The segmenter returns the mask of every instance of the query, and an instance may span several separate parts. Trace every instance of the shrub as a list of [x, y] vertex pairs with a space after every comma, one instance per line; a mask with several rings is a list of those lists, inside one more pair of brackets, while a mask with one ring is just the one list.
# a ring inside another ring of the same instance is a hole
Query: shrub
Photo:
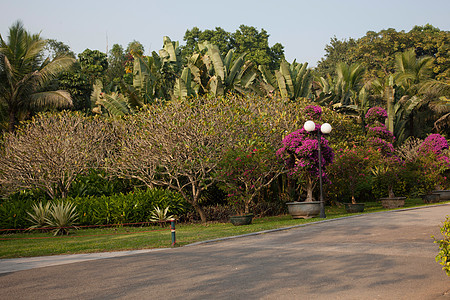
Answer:
[[387, 117], [387, 111], [380, 107], [371, 107], [367, 112], [365, 116], [365, 119], [368, 125], [369, 124], [384, 123], [384, 121]]
[[29, 216], [27, 212], [32, 210], [33, 205], [38, 202], [45, 202], [49, 201], [49, 197], [45, 192], [38, 190], [25, 190], [18, 192], [11, 195], [9, 197], [0, 199], [0, 229], [14, 229], [27, 228], [33, 225], [29, 220]]
[[28, 228], [30, 229], [41, 228], [46, 227], [47, 223], [47, 220], [50, 214], [50, 207], [51, 203], [47, 201], [46, 205], [41, 202], [38, 203], [40, 204], [34, 204], [32, 207], [32, 212], [27, 212], [30, 217], [28, 220], [34, 224]]
[[439, 240], [435, 238], [434, 244], [435, 243], [439, 245], [439, 252], [435, 259], [444, 267], [442, 269], [445, 271], [448, 276], [450, 276], [450, 217], [448, 216], [447, 215], [446, 220], [440, 230], [441, 234], [442, 234], [443, 238]]
[[356, 203], [356, 198], [359, 198], [359, 192], [358, 188], [370, 178], [370, 164], [373, 157], [377, 155], [373, 150], [363, 147], [358, 147], [354, 146], [353, 148], [347, 148], [338, 150], [335, 156], [333, 164], [328, 168], [328, 172], [331, 183], [329, 191], [337, 196], [338, 198], [347, 197], [351, 198], [352, 203]]
[[159, 189], [153, 189], [141, 190], [137, 189], [132, 192], [125, 194], [121, 193], [109, 196], [92, 197], [94, 196], [70, 198], [69, 200], [76, 205], [80, 216], [80, 225], [122, 224], [127, 223], [149, 222], [149, 218], [154, 206], [163, 207], [170, 207], [168, 212], [173, 215], [180, 215], [186, 210], [187, 204], [178, 193], [169, 190]]
[[59, 201], [52, 204], [50, 210], [48, 213], [48, 217], [45, 218], [45, 222], [49, 227], [53, 227], [54, 236], [55, 235], [69, 234], [69, 229], [74, 226], [78, 218], [78, 214], [76, 211], [76, 206], [72, 203], [65, 201]]
[[133, 190], [132, 182], [129, 180], [116, 178], [108, 175], [104, 170], [95, 169], [91, 169], [85, 174], [79, 174], [76, 178], [71, 187], [69, 191], [69, 197], [101, 196], [109, 196], [120, 193], [127, 193]]

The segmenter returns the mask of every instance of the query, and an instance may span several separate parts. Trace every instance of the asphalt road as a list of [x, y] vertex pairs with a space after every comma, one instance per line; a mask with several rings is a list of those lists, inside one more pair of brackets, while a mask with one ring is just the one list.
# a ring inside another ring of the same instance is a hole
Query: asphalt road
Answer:
[[37, 268], [0, 274], [0, 299], [228, 299], [450, 299], [450, 280], [435, 261], [438, 248], [433, 242], [432, 235], [440, 236], [439, 229], [446, 215], [450, 215], [450, 204], [418, 209], [370, 214], [361, 216], [318, 223], [299, 228], [165, 250]]

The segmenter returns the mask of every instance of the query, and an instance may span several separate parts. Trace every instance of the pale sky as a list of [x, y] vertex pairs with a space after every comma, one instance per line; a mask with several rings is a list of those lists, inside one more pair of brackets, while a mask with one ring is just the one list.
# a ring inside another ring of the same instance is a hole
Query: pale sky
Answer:
[[59, 0], [0, 0], [0, 33], [5, 40], [9, 27], [18, 19], [22, 20], [26, 29], [32, 33], [41, 32], [41, 37], [54, 39], [64, 42], [77, 54], [88, 48], [104, 52], [114, 44], [121, 44], [125, 49], [129, 42], [136, 40], [144, 45], [146, 54], [161, 49], [163, 36], [167, 36], [183, 45], [183, 37], [186, 30], [197, 26], [202, 30], [220, 27], [229, 32], [234, 32], [242, 24], [256, 27], [259, 31], [263, 27], [269, 34], [269, 46], [279, 42], [284, 45], [286, 59], [291, 63], [295, 58], [299, 62], [307, 62], [314, 67], [325, 53], [324, 48], [335, 35], [338, 39], [359, 38], [365, 35], [367, 31], [377, 31], [390, 28], [407, 31], [411, 30], [414, 25], [424, 25], [428, 23], [443, 30], [450, 31], [450, 0], [425, 1], [421, 0], [379, 0], [375, 1], [353, 0], [296, 0], [255, 0], [201, 1], [193, 0], [149, 1], [131, 0], [124, 1], [110, 0], [77, 0], [73, 1]]

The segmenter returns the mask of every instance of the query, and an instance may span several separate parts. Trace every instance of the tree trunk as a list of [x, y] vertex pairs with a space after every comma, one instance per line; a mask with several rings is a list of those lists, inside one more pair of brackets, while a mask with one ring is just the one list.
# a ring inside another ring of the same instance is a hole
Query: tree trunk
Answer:
[[14, 110], [10, 110], [9, 113], [8, 132], [14, 132], [16, 124], [16, 112], [15, 114]]
[[390, 198], [394, 198], [395, 196], [393, 189], [393, 187], [394, 186], [390, 185], [388, 187], [388, 197]]
[[313, 179], [309, 178], [308, 178], [306, 186], [307, 196], [305, 202], [312, 202], [313, 200], [313, 188], [314, 182], [313, 184]]
[[206, 223], [207, 221], [206, 213], [205, 212], [201, 206], [200, 207], [197, 203], [193, 204], [195, 203], [192, 204], [197, 213], [200, 215], [201, 221], [202, 223]]

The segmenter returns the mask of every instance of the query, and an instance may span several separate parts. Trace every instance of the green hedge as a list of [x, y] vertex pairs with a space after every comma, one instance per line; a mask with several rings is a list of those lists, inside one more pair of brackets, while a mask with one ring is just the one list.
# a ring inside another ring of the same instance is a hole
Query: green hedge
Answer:
[[77, 210], [79, 214], [79, 219], [78, 223], [81, 225], [94, 225], [113, 224], [130, 223], [145, 222], [149, 221], [149, 217], [155, 206], [162, 208], [169, 206], [169, 214], [174, 215], [181, 215], [186, 211], [187, 206], [183, 198], [179, 194], [169, 190], [157, 189], [149, 189], [145, 190], [136, 190], [127, 194], [120, 193], [111, 196], [107, 196], [93, 197], [95, 196], [68, 198], [68, 200], [72, 202], [77, 206]]
[[[189, 207], [180, 194], [169, 190], [159, 189], [153, 189], [141, 190], [137, 189], [132, 192], [125, 194], [121, 193], [109, 196], [100, 196], [70, 197], [66, 200], [75, 204], [79, 215], [77, 225], [95, 225], [116, 224], [145, 222], [149, 221], [149, 217], [155, 206], [162, 208], [169, 206], [169, 214], [179, 216], [183, 215]], [[14, 229], [27, 228], [32, 225], [28, 220], [27, 211], [32, 211], [32, 206], [34, 203], [51, 201], [45, 193], [38, 191], [22, 191], [0, 201], [0, 229]]]

